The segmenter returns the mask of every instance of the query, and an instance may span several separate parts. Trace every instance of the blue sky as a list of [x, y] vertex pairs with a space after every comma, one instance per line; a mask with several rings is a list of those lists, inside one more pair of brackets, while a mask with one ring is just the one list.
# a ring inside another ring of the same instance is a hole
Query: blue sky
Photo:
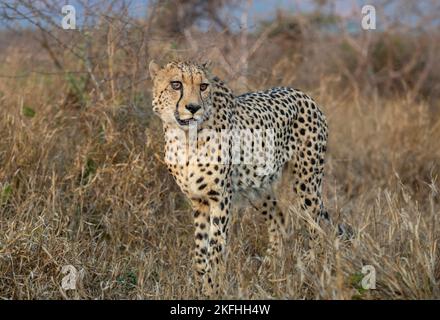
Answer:
[[[289, 12], [307, 12], [314, 8], [315, 0], [253, 0], [249, 11], [248, 24], [249, 29], [253, 29], [258, 21], [263, 20], [269, 20], [273, 18], [277, 9]], [[352, 12], [354, 4], [359, 8], [363, 5], [378, 2], [373, 0], [333, 0], [334, 6], [337, 13], [343, 16]], [[130, 6], [128, 15], [142, 17], [147, 15], [149, 0], [129, 0]], [[58, 0], [60, 9], [57, 17], [53, 19], [62, 19], [61, 8], [64, 4], [72, 4], [77, 9], [77, 23], [80, 27], [83, 22], [82, 12], [85, 12], [80, 0]], [[240, 25], [240, 17], [242, 13], [241, 9], [246, 6], [247, 1], [243, 0], [240, 8], [227, 13], [233, 18], [229, 22], [231, 29], [238, 29]], [[84, 2], [94, 5], [95, 8], [104, 8], [110, 2], [103, 0], [87, 0]], [[429, 12], [430, 8], [427, 0], [421, 0], [413, 3], [426, 12]], [[399, 5], [405, 1], [397, 1], [396, 5], [387, 7], [389, 14], [398, 14]], [[18, 24], [24, 26], [29, 26], [29, 23], [23, 21]], [[15, 0], [6, 0], [6, 3], [13, 4]], [[407, 20], [412, 18], [405, 17]], [[38, 1], [33, 2], [38, 4]], [[376, 8], [379, 10], [382, 8]]]
[[[250, 26], [255, 25], [255, 22], [262, 19], [266, 20], [273, 17], [277, 8], [287, 11], [293, 12], [310, 10], [313, 6], [313, 0], [263, 0], [252, 0], [248, 20]], [[148, 10], [149, 0], [132, 0], [127, 2], [130, 3], [129, 14], [132, 16], [136, 16], [140, 17], [145, 16]], [[59, 13], [59, 17], [61, 20], [61, 7], [65, 4], [71, 4], [76, 8], [77, 16], [77, 22], [80, 26], [83, 20], [80, 16], [84, 9], [82, 3], [84, 1], [72, 0], [60, 0], [59, 3], [60, 8]], [[110, 2], [103, 0], [89, 0], [85, 2], [96, 7], [102, 6], [104, 7]], [[338, 6], [343, 11], [351, 1], [337, 0]], [[228, 13], [238, 20], [241, 15], [241, 10], [238, 9]], [[5, 3], [12, 4], [16, 1], [10, 0], [5, 0], [7, 1]], [[242, 1], [242, 7], [246, 6], [247, 1]], [[28, 24], [24, 22], [20, 24], [25, 26]], [[33, 2], [38, 4], [38, 1]], [[27, 11], [22, 8], [22, 10]]]

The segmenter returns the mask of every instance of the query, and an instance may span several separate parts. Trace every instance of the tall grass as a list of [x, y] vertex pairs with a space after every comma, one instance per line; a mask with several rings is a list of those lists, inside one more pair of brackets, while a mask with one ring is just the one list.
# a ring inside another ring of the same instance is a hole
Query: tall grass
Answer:
[[[162, 164], [163, 144], [160, 121], [150, 112], [148, 93], [137, 98], [138, 104], [117, 105], [104, 101], [89, 107], [78, 107], [62, 104], [73, 83], [64, 77], [34, 75], [26, 78], [12, 79], [0, 82], [0, 191], [0, 297], [25, 299], [42, 298], [155, 298], [196, 298], [192, 283], [190, 252], [192, 247], [192, 224], [189, 206]], [[334, 219], [349, 223], [357, 233], [352, 243], [342, 243], [332, 234], [309, 240], [307, 220], [296, 210], [291, 216], [293, 232], [285, 241], [284, 256], [272, 270], [260, 270], [261, 260], [267, 244], [264, 223], [250, 210], [235, 216], [229, 245], [228, 276], [223, 286], [227, 298], [364, 299], [406, 299], [439, 298], [440, 264], [439, 238], [440, 234], [438, 180], [440, 152], [440, 124], [426, 104], [401, 98], [388, 99], [352, 95], [341, 97], [326, 93], [325, 87], [317, 87], [313, 93], [329, 118], [330, 134], [329, 152], [326, 164], [325, 195], [327, 204]], [[61, 287], [63, 265], [72, 265], [84, 273], [76, 291], [64, 291]], [[359, 282], [363, 265], [373, 265], [377, 273], [376, 290], [363, 290]]]

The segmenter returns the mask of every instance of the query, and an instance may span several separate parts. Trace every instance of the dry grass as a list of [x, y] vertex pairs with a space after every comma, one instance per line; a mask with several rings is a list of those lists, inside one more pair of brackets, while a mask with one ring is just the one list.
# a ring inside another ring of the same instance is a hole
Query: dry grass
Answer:
[[[150, 111], [148, 95], [137, 97], [136, 104], [119, 105], [105, 100], [85, 108], [63, 103], [70, 86], [64, 77], [32, 74], [19, 79], [1, 79], [0, 91], [0, 299], [43, 299], [66, 298], [99, 299], [160, 299], [195, 298], [190, 257], [193, 230], [189, 205], [161, 163], [163, 142], [160, 122]], [[328, 207], [336, 220], [349, 222], [357, 232], [352, 243], [341, 243], [334, 235], [328, 234], [309, 241], [306, 231], [311, 227], [297, 210], [291, 217], [293, 231], [285, 243], [285, 255], [271, 271], [259, 271], [267, 243], [264, 223], [250, 211], [234, 218], [229, 249], [228, 274], [224, 287], [226, 298], [363, 299], [440, 299], [440, 212], [438, 175], [440, 167], [440, 123], [435, 108], [404, 98], [387, 99], [350, 94], [342, 97], [326, 88], [324, 83], [310, 93], [324, 106], [330, 125], [329, 153], [326, 165], [325, 192]], [[64, 292], [61, 287], [63, 265], [72, 265], [85, 273], [76, 291]], [[377, 274], [377, 289], [363, 291], [359, 284], [363, 264], [375, 266]], [[18, 70], [20, 58], [11, 56], [2, 66], [12, 74]]]

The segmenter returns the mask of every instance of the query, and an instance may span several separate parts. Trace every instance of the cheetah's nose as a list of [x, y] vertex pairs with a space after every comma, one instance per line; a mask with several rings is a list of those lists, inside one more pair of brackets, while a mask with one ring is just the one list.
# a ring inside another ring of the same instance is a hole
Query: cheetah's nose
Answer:
[[194, 104], [189, 104], [185, 106], [187, 110], [188, 110], [193, 114], [195, 114], [201, 107], [200, 105]]

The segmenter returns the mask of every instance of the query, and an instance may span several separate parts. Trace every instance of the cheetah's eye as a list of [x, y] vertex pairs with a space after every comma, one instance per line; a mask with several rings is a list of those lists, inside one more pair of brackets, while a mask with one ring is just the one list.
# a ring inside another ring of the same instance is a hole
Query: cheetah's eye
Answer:
[[180, 90], [182, 87], [182, 83], [179, 81], [172, 81], [171, 83], [171, 87], [175, 90]]
[[203, 84], [200, 84], [200, 89], [201, 91], [205, 91], [208, 87], [209, 84], [205, 83], [201, 83]]

